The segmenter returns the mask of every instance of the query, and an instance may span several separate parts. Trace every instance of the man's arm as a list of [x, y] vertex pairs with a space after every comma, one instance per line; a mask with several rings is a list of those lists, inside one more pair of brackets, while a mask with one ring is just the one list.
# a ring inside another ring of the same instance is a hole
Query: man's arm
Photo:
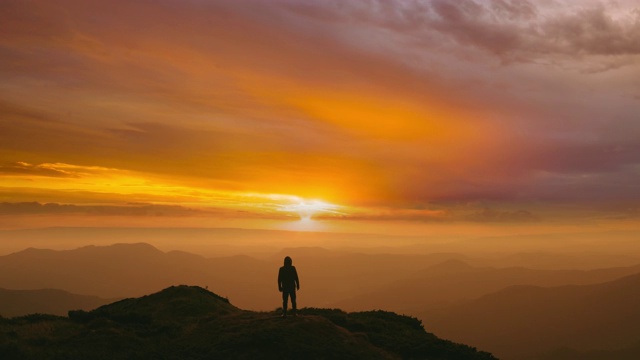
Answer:
[[294, 268], [293, 271], [294, 269], [295, 283], [298, 291], [300, 289], [300, 285], [299, 278], [297, 272], [297, 271], [294, 266]]
[[280, 268], [278, 274], [278, 288], [281, 293], [283, 291], [282, 286], [282, 268]]

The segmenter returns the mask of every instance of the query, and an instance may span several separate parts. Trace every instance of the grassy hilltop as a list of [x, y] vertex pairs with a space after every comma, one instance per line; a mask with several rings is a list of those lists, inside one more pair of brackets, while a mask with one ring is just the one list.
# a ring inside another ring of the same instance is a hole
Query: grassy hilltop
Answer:
[[0, 359], [219, 359], [223, 358], [240, 359], [268, 358], [279, 359], [471, 359], [495, 359], [491, 354], [463, 345], [440, 339], [424, 330], [419, 320], [383, 311], [348, 313], [338, 310], [306, 308], [299, 311], [300, 317], [283, 319], [275, 312], [255, 312], [241, 310], [222, 297], [199, 287], [175, 286], [147, 296], [119, 301], [91, 311], [70, 311], [68, 317], [35, 314], [16, 318], [0, 318]]

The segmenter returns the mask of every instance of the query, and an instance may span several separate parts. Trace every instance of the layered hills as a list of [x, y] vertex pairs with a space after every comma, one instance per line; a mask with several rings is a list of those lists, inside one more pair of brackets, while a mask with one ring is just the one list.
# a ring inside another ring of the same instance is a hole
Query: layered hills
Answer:
[[[589, 270], [552, 270], [532, 269], [521, 267], [508, 267], [502, 268], [473, 266], [460, 260], [451, 259], [415, 272], [406, 277], [384, 285], [372, 291], [363, 293], [355, 297], [338, 302], [332, 305], [349, 310], [367, 308], [383, 308], [404, 313], [419, 314], [424, 317], [439, 313], [441, 308], [459, 304], [503, 289], [515, 285], [528, 285], [546, 287], [566, 285], [583, 285], [600, 283], [617, 279], [624, 276], [640, 272], [640, 266], [624, 267]], [[400, 302], [396, 294], [406, 294]]]
[[115, 299], [106, 299], [93, 296], [74, 294], [66, 291], [55, 289], [29, 290], [10, 290], [0, 288], [0, 316], [9, 317], [13, 317], [25, 315], [36, 312], [57, 315], [66, 315], [70, 309], [75, 309], [90, 310], [113, 301]]
[[[109, 299], [140, 296], [177, 283], [186, 283], [215, 288], [218, 293], [229, 298], [240, 307], [255, 310], [268, 310], [277, 299], [276, 276], [284, 255], [292, 255], [295, 264], [300, 265], [305, 305], [319, 307], [338, 307], [349, 311], [375, 309], [385, 309], [403, 313], [420, 314], [428, 309], [479, 297], [512, 285], [528, 285], [547, 286], [593, 284], [640, 272], [640, 267], [626, 267], [597, 270], [541, 270], [516, 267], [498, 268], [468, 265], [469, 260], [460, 254], [442, 253], [413, 255], [389, 254], [365, 254], [331, 251], [319, 248], [300, 248], [288, 249], [271, 257], [259, 259], [247, 256], [206, 257], [181, 251], [164, 252], [148, 244], [136, 243], [105, 246], [88, 246], [76, 249], [59, 251], [32, 248], [0, 257], [0, 288], [16, 290], [59, 289], [73, 293]], [[396, 294], [403, 294], [403, 300], [398, 302]], [[6, 316], [0, 307], [0, 315]]]
[[637, 345], [640, 340], [640, 273], [616, 280], [594, 285], [546, 287], [526, 286], [513, 286], [451, 308], [440, 317], [432, 317], [429, 326], [439, 335], [486, 349], [505, 359], [542, 359], [541, 354], [546, 353], [549, 359], [600, 358], [606, 354], [612, 355], [618, 352], [619, 356], [609, 357], [618, 359], [625, 351], [638, 354]]
[[[105, 245], [103, 246], [88, 246], [76, 249], [59, 251], [32, 248], [0, 257], [0, 287], [19, 290], [36, 289], [60, 289], [77, 294], [92, 295], [104, 298], [116, 298], [140, 296], [177, 283], [186, 283], [215, 288], [218, 293], [231, 299], [240, 307], [255, 310], [268, 310], [277, 298], [276, 276], [278, 267], [282, 265], [283, 253], [264, 259], [258, 259], [247, 256], [206, 257], [181, 251], [164, 252], [146, 243]], [[327, 307], [343, 299], [355, 296], [434, 264], [451, 259], [451, 254], [412, 255], [335, 253], [316, 249], [297, 248], [286, 251], [294, 258], [294, 264], [302, 264], [306, 306]]]
[[269, 257], [230, 256], [209, 258], [180, 251], [163, 252], [147, 243], [87, 247], [62, 251], [29, 249], [0, 257], [0, 288], [11, 289], [0, 293], [0, 315], [6, 317], [38, 312], [61, 315], [76, 309], [90, 310], [113, 301], [107, 299], [138, 297], [178, 283], [188, 283], [211, 288], [240, 308], [258, 311], [271, 310], [280, 303], [275, 280], [284, 255], [291, 255], [299, 270], [302, 282], [299, 298], [299, 305], [317, 308], [337, 307], [349, 311], [367, 311], [379, 309], [414, 316], [422, 320], [429, 331], [441, 337], [487, 350], [506, 360], [535, 358], [548, 359], [598, 358], [604, 354], [635, 354], [640, 335], [634, 323], [640, 323], [640, 312], [635, 304], [640, 300], [633, 277], [640, 272], [640, 266], [616, 267], [590, 270], [544, 269], [488, 266], [464, 255], [447, 253], [419, 254], [365, 254], [315, 248], [288, 248]]
[[495, 359], [491, 354], [463, 345], [440, 339], [424, 330], [419, 320], [389, 312], [379, 311], [348, 313], [338, 310], [311, 308], [301, 309], [298, 317], [280, 318], [276, 312], [255, 312], [242, 310], [232, 305], [228, 300], [202, 288], [193, 286], [172, 286], [162, 291], [146, 296], [122, 300], [90, 311], [70, 311], [68, 318], [49, 315], [36, 315], [0, 320], [0, 359], [182, 359], [226, 358], [245, 359], [257, 358], [274, 359], [396, 359], [403, 358], [426, 359]]

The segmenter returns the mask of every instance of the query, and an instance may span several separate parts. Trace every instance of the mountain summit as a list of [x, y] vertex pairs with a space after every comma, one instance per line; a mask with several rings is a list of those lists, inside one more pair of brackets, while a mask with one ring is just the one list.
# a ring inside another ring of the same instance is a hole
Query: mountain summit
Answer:
[[32, 315], [9, 319], [0, 318], [0, 359], [216, 359], [220, 358], [243, 359], [263, 358], [272, 359], [393, 359], [405, 358], [420, 359], [455, 359], [484, 360], [495, 359], [491, 354], [463, 345], [440, 339], [424, 330], [419, 320], [389, 312], [379, 311], [348, 313], [338, 310], [308, 308], [300, 310], [298, 317], [283, 319], [275, 312], [260, 312], [244, 311], [230, 304], [228, 300], [199, 287], [187, 286], [174, 286], [153, 294], [119, 301], [88, 312], [80, 310], [69, 312], [69, 318], [46, 315]]

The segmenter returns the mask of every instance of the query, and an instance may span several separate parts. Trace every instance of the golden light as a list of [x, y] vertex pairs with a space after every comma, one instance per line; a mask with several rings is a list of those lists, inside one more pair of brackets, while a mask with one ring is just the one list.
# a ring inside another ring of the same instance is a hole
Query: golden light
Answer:
[[317, 200], [306, 200], [299, 198], [296, 203], [282, 206], [281, 211], [297, 213], [302, 221], [310, 221], [313, 215], [321, 213], [326, 214], [339, 214], [338, 210], [340, 206], [332, 204], [327, 203], [323, 201]]
[[4, 175], [0, 187], [0, 201], [33, 201], [33, 194], [48, 193], [47, 201], [67, 204], [70, 197], [77, 203], [106, 206], [128, 206], [132, 204], [179, 205], [183, 207], [202, 211], [201, 215], [208, 214], [225, 217], [239, 214], [249, 217], [260, 217], [283, 220], [299, 217], [301, 222], [306, 223], [313, 222], [312, 217], [317, 214], [328, 215], [344, 215], [339, 210], [347, 208], [319, 200], [309, 200], [296, 195], [251, 192], [194, 186], [174, 179], [158, 177], [132, 171], [94, 166], [84, 166], [60, 163], [31, 164], [24, 162], [14, 164], [22, 173]]

